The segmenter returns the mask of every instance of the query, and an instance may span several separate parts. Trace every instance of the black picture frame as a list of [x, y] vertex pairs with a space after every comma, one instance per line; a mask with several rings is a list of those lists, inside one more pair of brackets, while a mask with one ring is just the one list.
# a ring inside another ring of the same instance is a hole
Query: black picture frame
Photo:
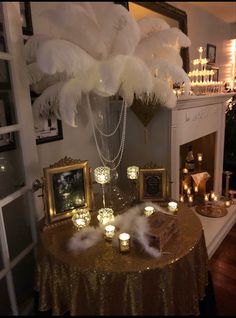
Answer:
[[[179, 29], [188, 36], [187, 17], [187, 16], [186, 12], [169, 4], [165, 2], [132, 2], [134, 3], [150, 10], [154, 11], [167, 17], [173, 19], [177, 21], [179, 25]], [[189, 53], [189, 49], [188, 47], [186, 48], [181, 48], [180, 54], [182, 58], [183, 62], [183, 68], [187, 74], [190, 70]], [[127, 8], [129, 11], [129, 2], [115, 2], [121, 4]]]
[[[39, 119], [34, 117], [34, 123], [36, 140], [36, 144], [38, 145], [50, 142], [54, 142], [59, 140], [63, 140], [63, 134], [62, 121], [52, 117], [53, 118], [47, 118], [49, 119], [43, 118]], [[31, 100], [32, 106], [34, 101], [39, 95], [31, 91]], [[34, 116], [34, 111], [33, 114]]]
[[212, 44], [207, 43], [206, 56], [206, 57], [208, 60], [208, 64], [215, 64], [216, 62], [216, 46]]
[[[5, 127], [12, 124], [12, 120], [10, 110], [10, 101], [9, 97], [8, 92], [0, 92], [0, 127]], [[0, 135], [0, 152], [8, 151], [11, 150], [16, 149], [16, 144], [15, 139], [14, 132], [8, 132], [10, 133], [5, 133]]]
[[20, 6], [20, 10], [23, 21], [23, 23], [22, 30], [24, 35], [33, 35], [33, 28], [31, 12], [31, 7], [30, 2], [19, 2]]

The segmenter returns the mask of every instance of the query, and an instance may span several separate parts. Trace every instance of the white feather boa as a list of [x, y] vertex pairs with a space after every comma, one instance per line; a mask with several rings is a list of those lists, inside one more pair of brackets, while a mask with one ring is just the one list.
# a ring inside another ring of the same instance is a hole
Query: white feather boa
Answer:
[[[158, 258], [163, 254], [157, 249], [151, 246], [147, 235], [149, 231], [148, 217], [143, 215], [143, 210], [145, 206], [153, 206], [157, 212], [155, 213], [167, 213], [162, 207], [157, 204], [150, 202], [146, 202], [131, 208], [124, 213], [115, 217], [114, 221], [112, 222], [119, 230], [116, 234], [113, 243], [114, 247], [118, 247], [118, 238], [119, 234], [125, 232], [131, 234], [131, 240], [134, 240], [140, 244], [144, 251], [153, 257]], [[68, 245], [68, 249], [74, 251], [78, 251], [85, 250], [95, 245], [103, 239], [104, 225], [96, 228], [92, 227], [87, 228], [82, 230], [74, 235], [69, 241]]]

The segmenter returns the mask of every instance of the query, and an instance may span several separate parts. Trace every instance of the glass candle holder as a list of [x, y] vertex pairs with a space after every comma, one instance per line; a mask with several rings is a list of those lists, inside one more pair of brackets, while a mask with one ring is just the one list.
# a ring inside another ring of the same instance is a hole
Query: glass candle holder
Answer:
[[198, 186], [194, 186], [194, 192], [197, 193], [198, 191]]
[[114, 213], [113, 209], [109, 208], [102, 208], [100, 209], [99, 209], [97, 218], [99, 222], [100, 225], [104, 225], [106, 224], [114, 221]]
[[73, 212], [72, 221], [75, 227], [80, 230], [88, 226], [91, 220], [91, 216], [89, 210], [87, 209], [74, 209]]
[[115, 234], [115, 226], [110, 224], [108, 225], [106, 225], [105, 228], [105, 239], [109, 241], [110, 241], [114, 238]]
[[185, 191], [189, 190], [188, 189], [188, 186], [185, 182], [184, 185], [185, 186], [183, 186]]
[[191, 193], [191, 188], [188, 188], [187, 190], [187, 194], [190, 195]]
[[175, 202], [172, 201], [168, 203], [168, 210], [171, 212], [176, 212], [178, 207], [178, 204]]
[[202, 162], [203, 158], [203, 154], [201, 153], [197, 153], [197, 156], [198, 162]]
[[127, 233], [121, 233], [119, 236], [119, 249], [121, 253], [129, 252], [130, 248], [130, 235]]
[[94, 170], [94, 174], [95, 180], [96, 182], [103, 185], [104, 184], [109, 183], [110, 179], [110, 169], [109, 167], [101, 166], [102, 167], [98, 167]]
[[214, 200], [215, 196], [215, 192], [212, 191], [210, 195], [211, 200]]
[[182, 171], [183, 174], [188, 174], [188, 169], [187, 168], [183, 168]]
[[127, 168], [127, 175], [128, 179], [135, 180], [139, 179], [138, 178], [139, 172], [139, 167], [137, 166], [131, 166]]
[[229, 200], [227, 200], [224, 202], [225, 206], [226, 207], [230, 207], [231, 205], [231, 201]]
[[213, 197], [213, 201], [216, 201], [214, 202], [218, 201], [218, 197], [219, 199], [218, 195], [215, 194], [214, 199]]
[[184, 203], [184, 195], [180, 195], [179, 201], [183, 203]]
[[152, 215], [155, 211], [154, 207], [150, 206], [148, 206], [144, 208], [144, 215], [148, 216]]

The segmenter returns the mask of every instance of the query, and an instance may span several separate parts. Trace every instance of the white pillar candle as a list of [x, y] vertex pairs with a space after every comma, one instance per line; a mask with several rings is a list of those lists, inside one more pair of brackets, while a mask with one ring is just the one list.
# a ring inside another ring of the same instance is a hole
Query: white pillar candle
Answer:
[[144, 208], [144, 213], [147, 217], [148, 216], [152, 215], [155, 211], [154, 207], [150, 206], [148, 206]]
[[134, 180], [138, 179], [139, 171], [139, 167], [135, 166], [131, 166], [127, 168], [127, 177], [132, 180]]
[[172, 201], [168, 203], [168, 209], [170, 212], [174, 212], [177, 211], [178, 204], [175, 202]]
[[121, 233], [119, 236], [119, 246], [120, 252], [128, 252], [130, 248], [130, 235], [127, 233]]
[[105, 238], [108, 240], [112, 240], [115, 235], [115, 226], [110, 224], [106, 226], [105, 227]]

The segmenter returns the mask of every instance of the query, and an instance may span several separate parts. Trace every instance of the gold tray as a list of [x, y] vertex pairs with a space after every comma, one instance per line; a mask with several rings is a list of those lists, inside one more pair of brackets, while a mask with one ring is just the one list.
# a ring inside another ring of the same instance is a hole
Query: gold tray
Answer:
[[195, 206], [195, 208], [196, 212], [203, 216], [217, 218], [225, 216], [228, 212], [225, 206], [221, 206], [216, 204], [211, 204], [207, 203], [209, 204], [203, 204]]

